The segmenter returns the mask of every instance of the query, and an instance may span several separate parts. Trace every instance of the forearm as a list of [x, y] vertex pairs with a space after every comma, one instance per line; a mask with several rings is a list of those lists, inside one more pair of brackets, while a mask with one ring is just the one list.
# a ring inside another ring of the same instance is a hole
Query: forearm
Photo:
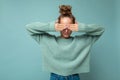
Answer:
[[36, 34], [42, 34], [48, 32], [54, 32], [55, 30], [54, 26], [55, 22], [53, 21], [48, 23], [34, 22], [26, 25], [27, 32], [28, 31], [31, 35]]
[[104, 28], [99, 25], [93, 24], [91, 24], [87, 25], [82, 23], [78, 23], [78, 32], [81, 31], [79, 32], [84, 32], [88, 34], [89, 35], [94, 35], [92, 36], [96, 35], [100, 35], [104, 32]]

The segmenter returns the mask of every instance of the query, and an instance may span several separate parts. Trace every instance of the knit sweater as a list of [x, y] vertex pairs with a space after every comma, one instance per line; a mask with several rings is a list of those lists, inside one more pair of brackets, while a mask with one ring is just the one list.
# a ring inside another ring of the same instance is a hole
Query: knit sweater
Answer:
[[41, 48], [42, 56], [42, 70], [45, 71], [52, 72], [61, 75], [65, 76], [78, 73], [86, 73], [90, 71], [90, 50], [92, 46], [100, 37], [104, 31], [104, 28], [99, 25], [95, 24], [86, 24], [78, 22], [78, 33], [79, 35], [79, 32], [84, 32], [84, 34], [80, 35], [71, 36], [71, 37], [67, 39], [57, 36], [53, 34], [48, 33], [51, 32], [57, 32], [54, 25], [55, 23], [55, 21], [51, 21], [53, 22], [44, 23], [40, 22], [33, 22], [26, 25], [26, 29], [30, 36], [39, 44], [40, 44]]

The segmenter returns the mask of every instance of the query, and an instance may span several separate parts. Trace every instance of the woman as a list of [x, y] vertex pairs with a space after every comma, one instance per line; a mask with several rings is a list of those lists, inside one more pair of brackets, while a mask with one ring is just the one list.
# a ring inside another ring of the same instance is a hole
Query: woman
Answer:
[[[82, 23], [77, 22], [71, 11], [72, 7], [69, 5], [61, 5], [60, 7], [59, 5], [60, 11], [60, 16], [59, 16], [57, 21], [50, 22], [48, 23], [34, 22], [27, 25], [26, 26], [27, 31], [30, 33], [31, 37], [37, 41], [41, 46], [42, 53], [43, 69], [43, 70], [51, 72], [50, 79], [51, 80], [80, 80], [79, 74], [81, 73], [85, 73], [89, 72], [89, 66], [90, 54], [90, 50], [93, 44], [94, 43], [98, 40], [104, 31], [104, 28], [98, 25], [92, 24], [87, 25]], [[79, 31], [80, 32], [85, 32], [85, 34], [80, 35], [71, 36], [72, 32], [78, 32], [79, 35]], [[60, 36], [56, 36], [48, 32], [56, 32], [59, 31], [61, 35]]]

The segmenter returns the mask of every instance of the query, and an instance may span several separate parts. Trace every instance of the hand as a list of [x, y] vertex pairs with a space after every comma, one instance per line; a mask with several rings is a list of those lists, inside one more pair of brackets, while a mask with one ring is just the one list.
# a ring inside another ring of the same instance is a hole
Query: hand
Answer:
[[55, 23], [55, 30], [58, 31], [63, 31], [61, 30], [65, 29], [64, 24]]
[[55, 27], [56, 32], [57, 31], [61, 31], [66, 28], [70, 29], [72, 31], [78, 31], [78, 23], [77, 22], [74, 24], [69, 24], [67, 25], [63, 24], [59, 24], [56, 20]]
[[68, 28], [73, 31], [78, 31], [78, 23], [77, 22], [74, 24], [70, 24], [70, 26]]

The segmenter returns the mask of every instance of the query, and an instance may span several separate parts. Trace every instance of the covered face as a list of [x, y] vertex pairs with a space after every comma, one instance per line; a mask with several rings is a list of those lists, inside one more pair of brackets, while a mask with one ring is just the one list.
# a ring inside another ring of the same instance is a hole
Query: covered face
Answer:
[[70, 29], [67, 28], [71, 25], [69, 24], [72, 24], [72, 22], [71, 18], [67, 17], [64, 17], [60, 19], [60, 24], [64, 24], [64, 27], [67, 27], [61, 31], [60, 31], [62, 39], [63, 38], [69, 38], [72, 32]]

